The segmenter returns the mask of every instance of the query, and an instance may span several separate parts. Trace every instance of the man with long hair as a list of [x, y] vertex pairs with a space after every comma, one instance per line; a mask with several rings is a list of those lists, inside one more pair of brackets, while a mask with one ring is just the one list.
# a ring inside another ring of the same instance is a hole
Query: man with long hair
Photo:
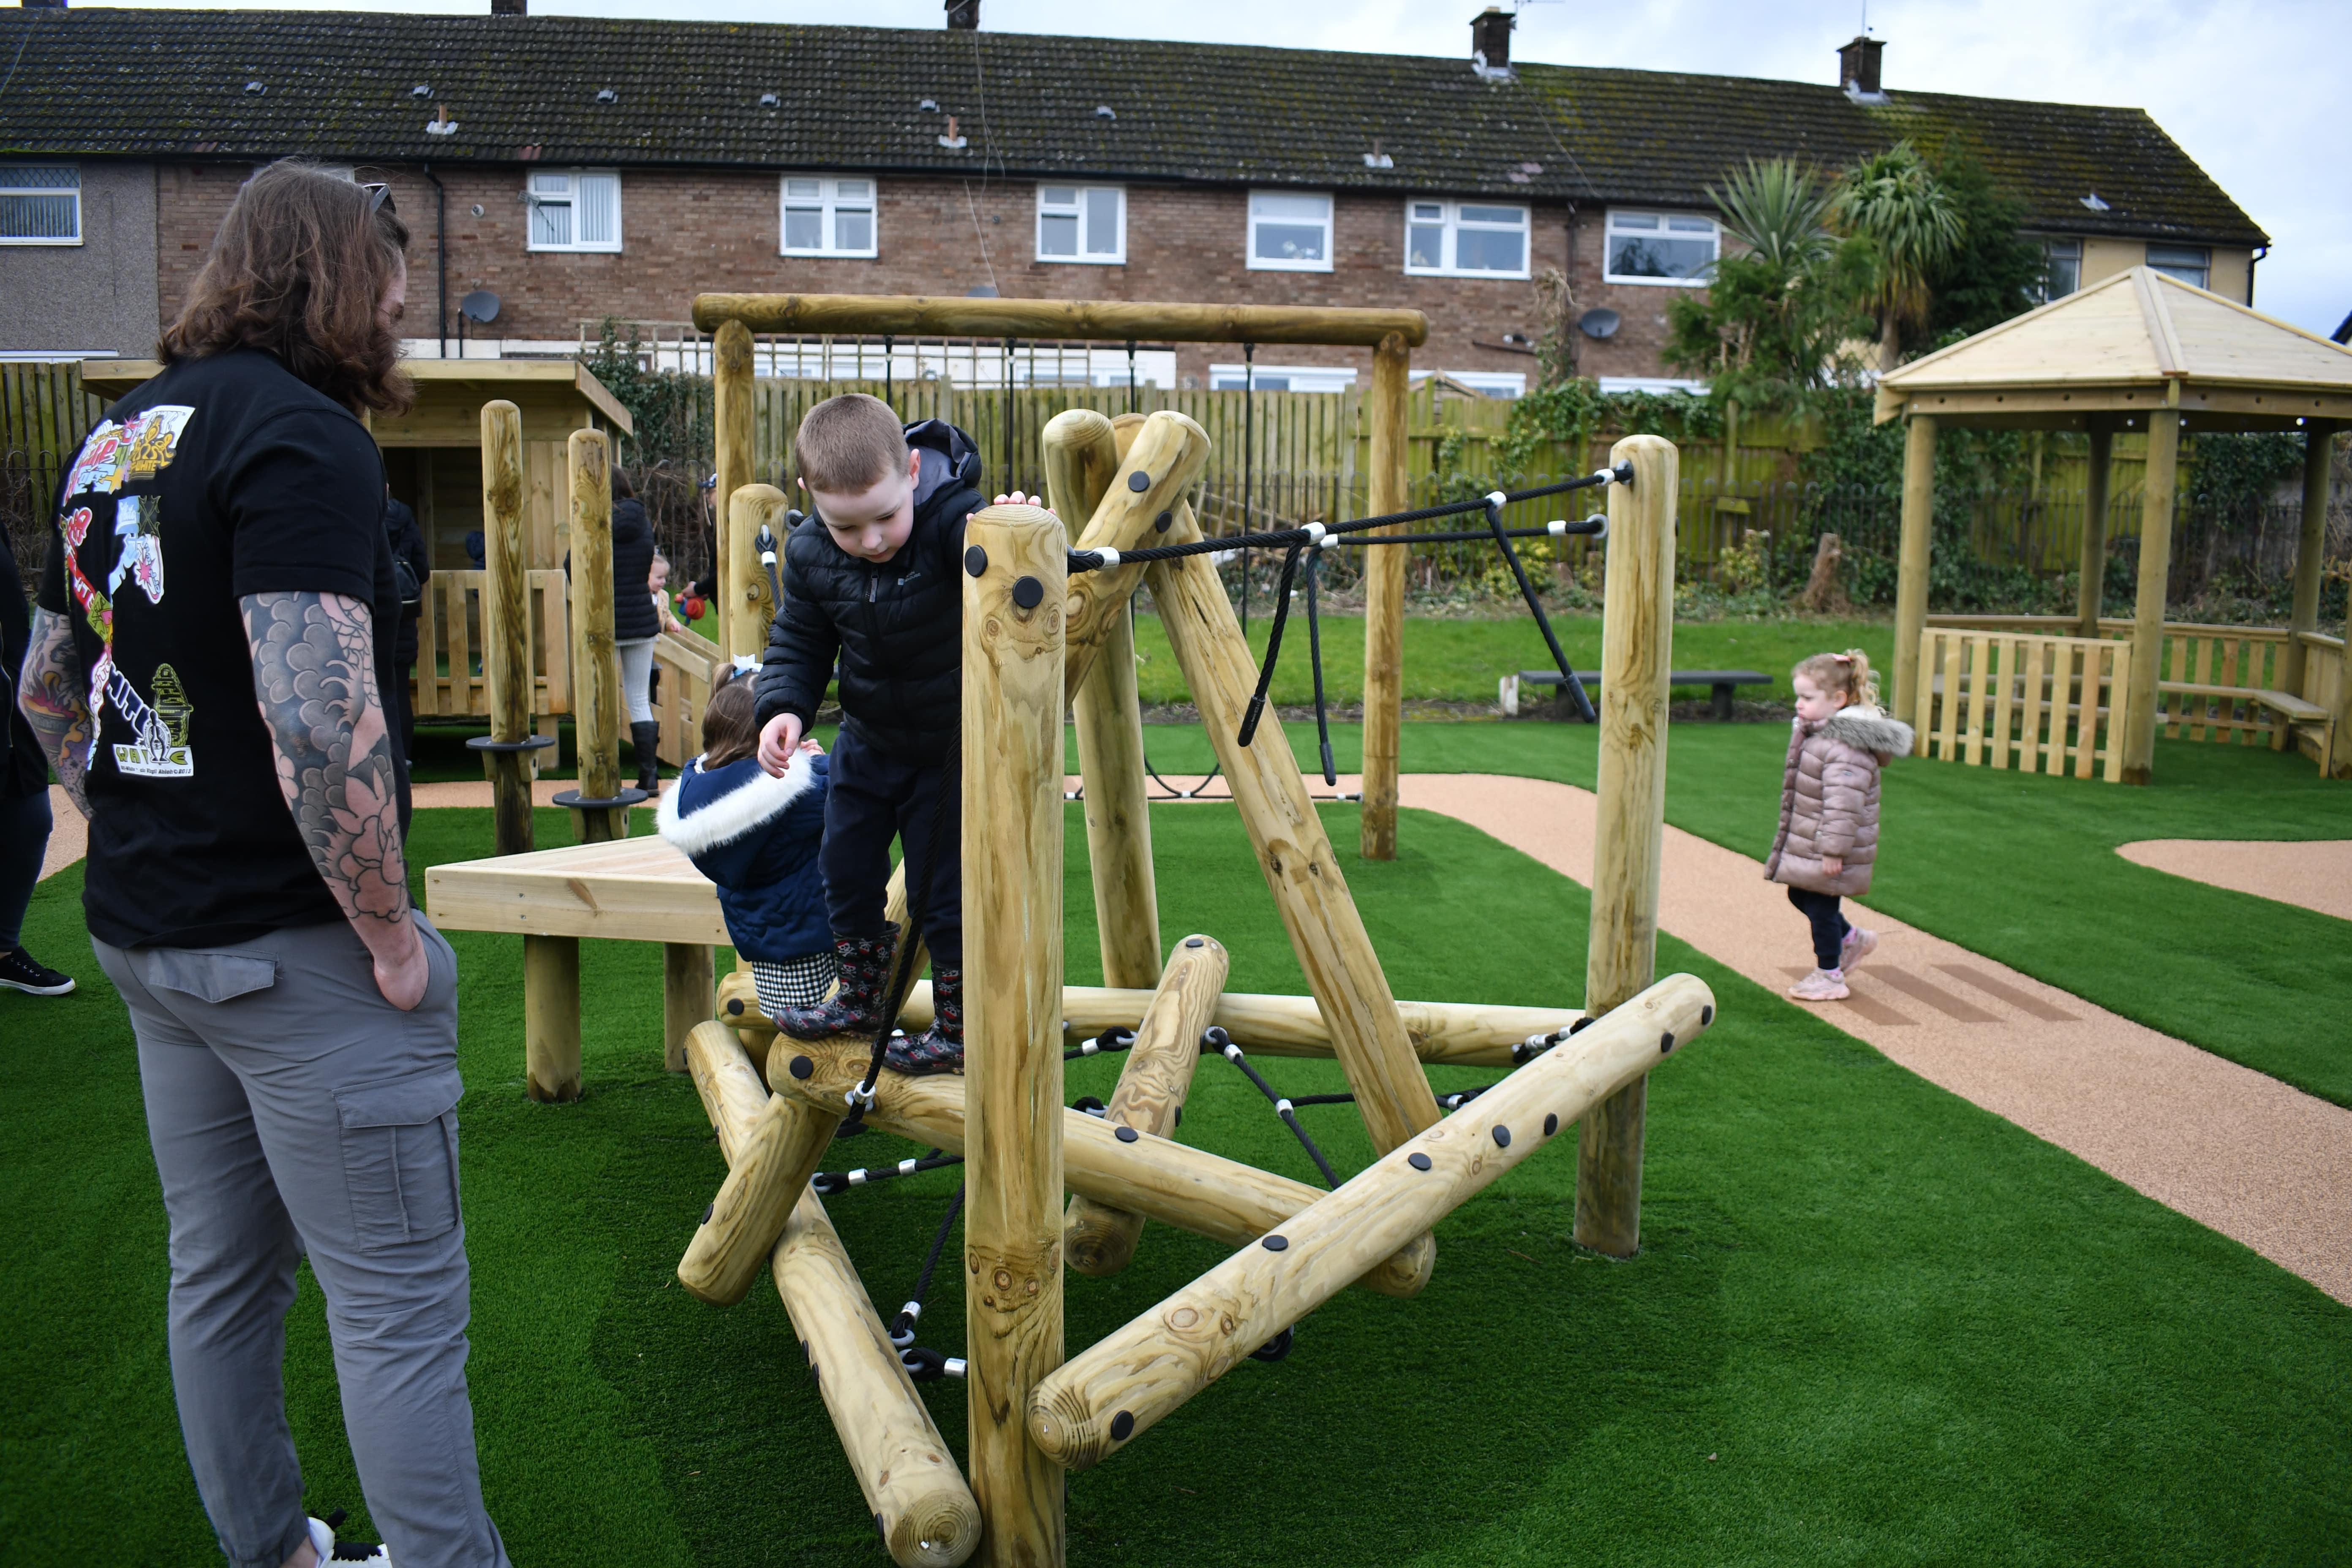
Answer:
[[84, 903], [96, 955], [129, 1007], [170, 1232], [169, 1350], [186, 1452], [224, 1554], [240, 1568], [306, 1567], [336, 1550], [326, 1525], [308, 1517], [282, 1391], [283, 1322], [305, 1254], [326, 1298], [346, 1427], [370, 1514], [403, 1568], [508, 1562], [481, 1499], [466, 1376], [468, 1284], [457, 1184], [455, 953], [410, 901], [400, 830], [407, 795], [398, 731], [385, 718], [400, 595], [383, 522], [384, 475], [362, 412], [404, 410], [411, 396], [398, 363], [407, 236], [386, 191], [287, 162], [257, 173], [232, 205], [183, 310], [162, 337], [165, 371], [114, 405], [88, 436], [64, 483], [18, 699], [60, 781], [90, 820]]

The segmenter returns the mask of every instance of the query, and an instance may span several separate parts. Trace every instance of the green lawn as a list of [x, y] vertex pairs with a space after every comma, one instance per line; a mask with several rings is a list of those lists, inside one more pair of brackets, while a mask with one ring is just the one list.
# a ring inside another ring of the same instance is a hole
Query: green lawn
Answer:
[[[1436, 1279], [1411, 1303], [1349, 1292], [1307, 1321], [1286, 1363], [1244, 1363], [1130, 1450], [1070, 1481], [1071, 1562], [1152, 1564], [2026, 1563], [2344, 1561], [2352, 1534], [2352, 1313], [2270, 1263], [1904, 1071], [1819, 1020], [1664, 940], [1661, 967], [1694, 969], [1717, 990], [1717, 1026], [1654, 1080], [1642, 1258], [1604, 1263], [1568, 1243], [1573, 1156], [1543, 1153], [1442, 1225]], [[467, 1243], [476, 1267], [473, 1383], [488, 1499], [520, 1563], [881, 1564], [883, 1558], [771, 1288], [722, 1312], [688, 1299], [670, 1274], [722, 1167], [688, 1080], [659, 1071], [656, 952], [597, 943], [585, 968], [586, 1098], [574, 1107], [533, 1107], [520, 1094], [519, 942], [459, 932]], [[163, 1350], [163, 1233], [126, 1023], [81, 944], [75, 871], [41, 887], [27, 939], [85, 979], [63, 1003], [0, 994], [0, 1088], [12, 1110], [0, 1270], [6, 1422], [0, 1434], [0, 1558], [29, 1563], [109, 1562], [202, 1563], [213, 1551], [182, 1457]], [[1536, 1003], [1575, 999], [1586, 917], [1581, 889], [1457, 823], [1409, 813], [1394, 864], [1357, 862], [1353, 808], [1327, 808], [1347, 874], [1400, 994]], [[1234, 988], [1293, 990], [1301, 983], [1229, 809], [1186, 805], [1154, 814], [1164, 934], [1207, 929], [1233, 949]], [[943, 1171], [844, 1196], [829, 1205], [877, 1301], [902, 1299], [956, 1176]], [[317, 1294], [307, 1280], [289, 1331], [289, 1385], [313, 1507], [359, 1507]], [[1069, 1281], [1068, 1342], [1084, 1346], [1216, 1260], [1217, 1247], [1154, 1226], [1127, 1275]], [[1408, 730], [1406, 764], [1590, 770], [1589, 731], [1459, 724]], [[1205, 1062], [1184, 1136], [1308, 1180], [1307, 1159], [1236, 1073]], [[1719, 778], [1719, 832], [1746, 840], [1769, 731], [1676, 731], [1673, 800]], [[425, 813], [412, 842], [417, 864], [488, 853], [488, 812]], [[1075, 807], [1067, 884], [1069, 979], [1096, 978], [1094, 935]], [[1343, 1172], [1370, 1153], [1344, 1107], [1307, 1113]], [[956, 1269], [934, 1289], [926, 1342], [961, 1349]], [[1946, 787], [1924, 765], [1900, 775], [1890, 832]], [[1268, 1074], [1293, 1092], [1338, 1087], [1330, 1065], [1271, 1060]], [[926, 1397], [961, 1458], [962, 1387], [940, 1384]], [[1067, 1093], [1108, 1093], [1117, 1061], [1074, 1064]], [[1917, 900], [1947, 896], [1916, 827]], [[839, 1163], [876, 1163], [904, 1148], [868, 1133]], [[2158, 762], [2187, 792], [2192, 768], [2171, 748]], [[2308, 982], [2334, 1016], [2352, 986]], [[562, 813], [541, 813], [541, 843], [568, 839]], [[2259, 820], [2290, 820], [2282, 786]], [[1172, 765], [1181, 731], [1153, 731]], [[1441, 1089], [1491, 1076], [1451, 1068]]]

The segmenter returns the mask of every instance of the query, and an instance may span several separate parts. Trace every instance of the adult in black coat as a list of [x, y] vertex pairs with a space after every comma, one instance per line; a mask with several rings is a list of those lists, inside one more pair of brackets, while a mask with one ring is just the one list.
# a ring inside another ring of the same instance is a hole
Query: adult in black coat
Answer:
[[0, 527], [0, 693], [8, 704], [5, 720], [0, 720], [0, 987], [42, 995], [64, 994], [75, 989], [73, 978], [37, 963], [21, 944], [21, 923], [41, 870], [53, 825], [48, 789], [49, 771], [37, 737], [16, 707], [16, 688], [29, 641], [30, 620], [18, 570], [5, 527]]
[[424, 586], [431, 575], [429, 548], [413, 510], [406, 504], [387, 494], [384, 520], [387, 535], [396, 560], [413, 575], [417, 598], [408, 598], [409, 583], [402, 582], [404, 600], [394, 642], [394, 661], [400, 669], [394, 690], [383, 694], [388, 713], [394, 714], [402, 740], [400, 755], [405, 767], [414, 754], [415, 714], [413, 694], [414, 670], [419, 657], [418, 626]]
[[614, 580], [614, 637], [620, 662], [623, 697], [627, 708], [637, 787], [654, 794], [658, 783], [657, 742], [660, 730], [651, 706], [654, 645], [661, 629], [649, 584], [656, 546], [651, 522], [626, 474], [616, 466], [611, 471], [614, 503], [612, 513], [612, 553]]

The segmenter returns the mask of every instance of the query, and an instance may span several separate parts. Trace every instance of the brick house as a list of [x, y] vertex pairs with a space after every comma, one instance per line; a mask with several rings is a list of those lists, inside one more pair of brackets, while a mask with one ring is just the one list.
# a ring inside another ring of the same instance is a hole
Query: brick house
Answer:
[[[412, 230], [412, 353], [571, 353], [585, 321], [680, 321], [701, 289], [937, 293], [1416, 306], [1433, 321], [1416, 364], [1503, 395], [1531, 382], [1544, 269], [1570, 278], [1580, 371], [1612, 385], [1657, 382], [1668, 291], [1699, 286], [1722, 241], [1705, 188], [1746, 157], [1792, 154], [1832, 167], [1900, 138], [1962, 138], [2028, 204], [2062, 291], [2145, 260], [2248, 300], [2264, 234], [2143, 111], [1882, 90], [1875, 40], [1839, 50], [1839, 81], [1820, 84], [1509, 63], [1509, 16], [1488, 10], [1462, 60], [1006, 34], [524, 16], [522, 0], [494, 0], [499, 15], [459, 16], [24, 9], [0, 13], [0, 48], [17, 62], [0, 118], [0, 350], [142, 353], [178, 304], [224, 209], [256, 163], [298, 153], [390, 183]], [[1256, 356], [1258, 384], [1333, 390], [1369, 368], [1363, 353], [1285, 348]], [[1239, 348], [1184, 346], [1139, 355], [1146, 378], [1199, 386], [1237, 378]], [[478, 289], [499, 297], [491, 325], [463, 322], [459, 303]], [[1105, 350], [1092, 373], [1124, 377], [1125, 355]]]

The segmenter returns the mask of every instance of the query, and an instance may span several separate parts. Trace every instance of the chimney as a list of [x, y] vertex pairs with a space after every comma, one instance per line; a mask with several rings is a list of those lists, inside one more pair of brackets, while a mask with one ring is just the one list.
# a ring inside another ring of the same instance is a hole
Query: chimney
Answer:
[[1885, 102], [1885, 97], [1881, 86], [1881, 57], [1885, 42], [1864, 36], [1857, 37], [1840, 49], [1840, 86], [1851, 98], [1863, 102]]
[[980, 0], [945, 0], [946, 26], [950, 30], [978, 30], [980, 24]]
[[491, 0], [490, 13], [494, 16], [527, 16], [528, 0]]
[[1515, 16], [1499, 6], [1490, 6], [1472, 21], [1474, 70], [1482, 78], [1489, 79], [1507, 79], [1511, 77], [1510, 54], [1510, 35], [1516, 25]]

